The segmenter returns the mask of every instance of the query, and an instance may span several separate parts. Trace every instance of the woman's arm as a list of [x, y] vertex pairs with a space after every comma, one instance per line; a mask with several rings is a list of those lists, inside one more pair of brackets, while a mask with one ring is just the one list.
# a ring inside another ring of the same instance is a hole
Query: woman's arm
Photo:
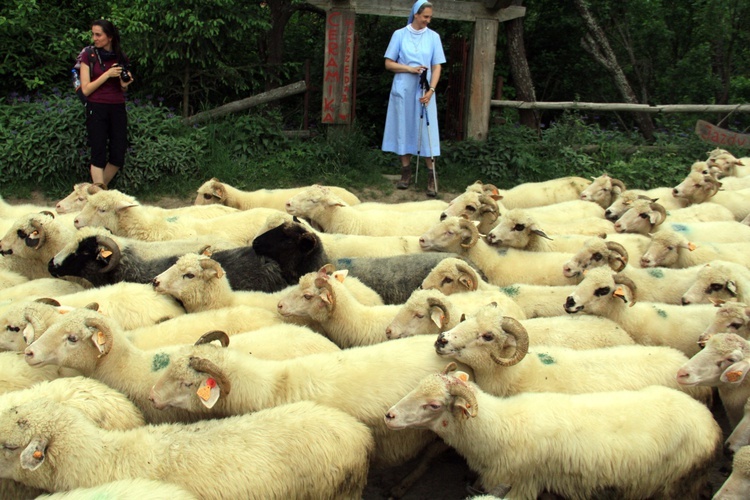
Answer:
[[89, 96], [108, 80], [110, 77], [119, 77], [122, 71], [122, 68], [118, 66], [113, 66], [101, 75], [101, 76], [92, 82], [91, 79], [90, 68], [88, 64], [81, 64], [80, 68], [81, 70], [81, 88], [84, 95]]
[[398, 63], [391, 59], [385, 57], [385, 69], [392, 72], [397, 73], [408, 73], [419, 74], [428, 68], [425, 66], [410, 66]]
[[435, 89], [440, 79], [442, 66], [440, 64], [436, 64], [431, 67], [431, 78], [429, 83], [430, 87], [428, 91], [420, 98], [420, 102], [424, 104], [428, 103], [431, 98], [435, 93]]

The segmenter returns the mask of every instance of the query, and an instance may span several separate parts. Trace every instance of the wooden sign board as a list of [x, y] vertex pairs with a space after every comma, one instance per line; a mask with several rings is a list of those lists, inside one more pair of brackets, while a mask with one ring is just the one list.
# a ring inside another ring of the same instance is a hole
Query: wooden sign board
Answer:
[[355, 11], [351, 9], [332, 9], [327, 12], [326, 23], [325, 60], [323, 91], [322, 123], [331, 124], [347, 124], [351, 123], [353, 111], [353, 81], [354, 55]]
[[708, 122], [701, 120], [697, 120], [695, 132], [702, 140], [719, 146], [743, 148], [750, 148], [750, 134], [743, 134], [734, 132], [720, 128]]

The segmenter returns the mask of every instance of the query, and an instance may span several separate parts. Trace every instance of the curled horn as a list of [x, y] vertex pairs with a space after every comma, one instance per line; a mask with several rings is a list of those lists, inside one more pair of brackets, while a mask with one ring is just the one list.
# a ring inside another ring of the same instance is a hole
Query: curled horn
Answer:
[[653, 210], [660, 214], [660, 220], [652, 225], [652, 229], [660, 225], [666, 220], [667, 216], [666, 209], [660, 204], [653, 202], [648, 206]]
[[218, 366], [209, 360], [194, 356], [190, 356], [188, 366], [198, 372], [205, 373], [215, 380], [220, 389], [227, 395], [231, 392], [231, 383]]
[[113, 336], [110, 328], [101, 317], [90, 317], [85, 319], [84, 324], [87, 328], [95, 328], [102, 333], [105, 339], [104, 347], [101, 350], [100, 357], [106, 355], [111, 349], [113, 342]]
[[222, 347], [227, 347], [229, 344], [229, 336], [224, 332], [219, 330], [216, 330], [205, 333], [194, 343], [195, 346], [209, 343], [215, 340], [220, 340]]
[[334, 264], [330, 263], [329, 263], [323, 266], [318, 272], [325, 271], [325, 273], [329, 275], [336, 271], [336, 268]]
[[433, 307], [438, 307], [442, 312], [444, 316], [444, 324], [448, 324], [450, 320], [450, 315], [448, 309], [443, 301], [439, 299], [430, 296], [427, 300], [427, 304], [430, 309]]
[[627, 264], [629, 259], [628, 253], [624, 246], [619, 243], [612, 241], [608, 241], [606, 244], [607, 249], [615, 255], [610, 255], [613, 259], [621, 264], [617, 269], [612, 268], [617, 272], [621, 271]]
[[53, 219], [55, 219], [56, 215], [52, 212], [47, 210], [42, 210], [44, 211], [39, 212], [40, 214], [47, 215]]
[[464, 410], [468, 412], [468, 416], [475, 417], [478, 411], [478, 406], [475, 394], [474, 393], [469, 386], [460, 381], [450, 383], [449, 388], [449, 394], [454, 397], [464, 399]]
[[101, 273], [106, 273], [112, 270], [119, 264], [121, 256], [119, 245], [113, 240], [107, 236], [97, 236], [96, 240], [98, 245], [104, 247], [112, 253], [106, 265], [98, 271]]
[[202, 269], [208, 270], [212, 270], [216, 272], [218, 278], [222, 277], [224, 273], [222, 268], [220, 264], [216, 261], [209, 258], [199, 260]]
[[613, 187], [616, 187], [623, 191], [627, 190], [625, 185], [621, 180], [613, 178], [611, 178], [610, 182]]
[[[33, 218], [29, 221], [31, 226], [38, 235], [39, 236], [38, 240], [36, 244], [33, 248], [38, 249], [43, 245], [46, 240], [46, 232], [43, 228], [41, 222]], [[28, 246], [28, 236], [26, 240]]]
[[492, 198], [485, 194], [479, 196], [478, 200], [480, 204], [479, 213], [480, 217], [484, 217], [487, 216], [492, 219], [491, 221], [497, 220], [499, 214], [497, 202]]
[[634, 282], [629, 278], [618, 273], [613, 276], [615, 284], [622, 285], [629, 287], [631, 291], [632, 295], [632, 300], [630, 306], [636, 303], [636, 298], [637, 288]]
[[[453, 362], [449, 362], [446, 366], [441, 373], [444, 375], [446, 375], [456, 370], [457, 370], [457, 363]], [[479, 182], [481, 181], [476, 181]]]
[[501, 321], [501, 326], [502, 330], [516, 339], [516, 349], [514, 355], [509, 358], [502, 358], [494, 353], [490, 353], [491, 359], [497, 364], [501, 366], [513, 366], [522, 360], [528, 352], [529, 344], [529, 338], [526, 329], [516, 320], [510, 317], [503, 317]]
[[469, 230], [471, 235], [468, 241], [462, 239], [461, 247], [466, 248], [470, 248], [474, 246], [477, 242], [479, 238], [479, 232], [475, 225], [470, 221], [463, 219], [459, 219], [459, 226], [461, 229], [465, 229]]
[[472, 289], [469, 291], [476, 291], [479, 285], [479, 280], [476, 275], [476, 272], [467, 264], [463, 262], [457, 262], [455, 266], [458, 272], [468, 274], [472, 276]]
[[708, 182], [712, 184], [712, 189], [710, 195], [709, 193], [709, 197], [713, 196], [718, 192], [722, 185], [720, 181], [716, 179], [711, 176], [707, 176], [709, 177], [704, 177]]
[[87, 194], [90, 195], [96, 194], [98, 192], [103, 190], [101, 186], [100, 188], [100, 183], [95, 183], [97, 184], [90, 184], [86, 189]]

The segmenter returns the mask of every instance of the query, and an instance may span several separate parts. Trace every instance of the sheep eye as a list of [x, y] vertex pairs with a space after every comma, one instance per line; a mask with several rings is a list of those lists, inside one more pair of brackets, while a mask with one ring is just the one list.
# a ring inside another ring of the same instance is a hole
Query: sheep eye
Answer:
[[209, 200], [212, 198], [212, 195], [205, 193], [204, 192], [203, 197], [204, 199]]
[[743, 326], [743, 323], [733, 322], [728, 325], [728, 327], [733, 329], [736, 330], [737, 330]]
[[86, 201], [86, 198], [82, 197], [77, 198], [77, 201], [82, 201], [80, 202]]
[[99, 208], [98, 211], [100, 213], [106, 213], [106, 209], [102, 208]]
[[429, 403], [425, 405], [423, 407], [431, 410], [437, 410], [441, 409], [442, 405], [438, 403]]
[[604, 296], [609, 295], [610, 291], [610, 287], [603, 287], [596, 289], [594, 293], [595, 296]]
[[494, 335], [492, 333], [488, 332], [481, 335], [482, 339], [488, 342], [493, 340], [494, 339]]
[[9, 450], [11, 451], [15, 450], [19, 448], [19, 446], [15, 446], [11, 444], [6, 443], [2, 445], [5, 450]]
[[8, 325], [6, 328], [7, 331], [14, 332], [18, 332], [20, 331], [20, 327], [15, 327]]
[[712, 291], [719, 291], [723, 290], [724, 286], [722, 285], [724, 284], [712, 283], [709, 288], [709, 293]]
[[524, 230], [526, 226], [523, 224], [516, 224], [513, 228], [512, 230], [515, 231], [522, 231]]
[[77, 336], [73, 334], [71, 334], [67, 336], [66, 340], [72, 343], [76, 343], [79, 340]]
[[595, 261], [599, 261], [602, 260], [603, 257], [601, 253], [597, 252], [592, 255], [592, 259]]
[[667, 250], [670, 251], [674, 251], [675, 247], [670, 245], [670, 246], [667, 247]]
[[445, 235], [446, 234], [448, 236], [453, 236], [454, 234], [454, 232], [452, 231], [446, 231]]
[[471, 212], [475, 212], [477, 209], [476, 207], [472, 206], [466, 206], [466, 210]]
[[639, 216], [640, 218], [647, 219], [649, 217], [648, 213], [640, 213]]
[[304, 294], [303, 297], [304, 299], [309, 301], [310, 300], [313, 298], [313, 295], [309, 294]]
[[183, 386], [188, 388], [193, 386], [194, 385], [193, 382], [182, 382], [182, 384]]
[[423, 319], [425, 317], [424, 314], [419, 313], [415, 313], [414, 316], [419, 319]]
[[17, 231], [17, 236], [21, 239], [26, 239], [28, 236], [28, 234], [22, 230], [20, 229], [18, 230]]
[[441, 285], [444, 285], [453, 283], [454, 280], [452, 278], [446, 277], [442, 280]]
[[192, 279], [196, 276], [192, 273], [187, 273], [183, 275], [184, 280], [185, 279]]

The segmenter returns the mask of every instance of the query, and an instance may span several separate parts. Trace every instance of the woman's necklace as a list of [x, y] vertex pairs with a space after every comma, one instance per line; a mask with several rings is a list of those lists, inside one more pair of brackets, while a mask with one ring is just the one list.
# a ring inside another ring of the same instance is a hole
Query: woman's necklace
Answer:
[[407, 29], [409, 36], [410, 41], [414, 48], [415, 52], [418, 52], [422, 42], [424, 33], [427, 31], [426, 27], [420, 30], [414, 29], [411, 25], [407, 25]]

